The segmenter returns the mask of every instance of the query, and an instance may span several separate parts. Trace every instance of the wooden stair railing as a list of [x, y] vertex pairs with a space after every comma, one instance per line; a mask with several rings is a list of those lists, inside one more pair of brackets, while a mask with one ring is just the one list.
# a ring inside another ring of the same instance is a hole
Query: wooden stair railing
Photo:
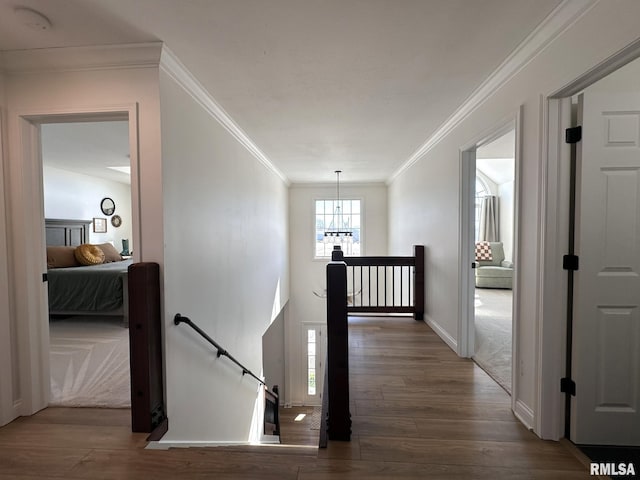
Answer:
[[[323, 401], [323, 421], [326, 421], [326, 438], [321, 438], [320, 446], [326, 446], [326, 439], [333, 440], [349, 441], [351, 436], [351, 418], [349, 407], [348, 315], [360, 313], [412, 313], [415, 320], [423, 320], [425, 304], [424, 285], [425, 246], [415, 245], [413, 257], [345, 257], [339, 247], [332, 252], [332, 260], [327, 266], [326, 272], [327, 298], [327, 355], [326, 374]], [[405, 286], [403, 270], [405, 266], [409, 272], [413, 269], [411, 282]], [[401, 268], [399, 278], [395, 277], [395, 267]], [[392, 269], [390, 286], [387, 272], [390, 267]], [[381, 267], [385, 273], [382, 277], [379, 273]], [[368, 268], [367, 275], [364, 274], [364, 268]], [[361, 297], [366, 294], [367, 302]], [[371, 272], [375, 267], [375, 277]], [[381, 295], [384, 302], [378, 301]], [[361, 296], [359, 305], [357, 295]], [[325, 405], [327, 401], [325, 418]]]
[[328, 394], [327, 435], [329, 440], [336, 440], [349, 441], [351, 434], [351, 419], [349, 409], [349, 388], [348, 349], [347, 276], [346, 265], [344, 261], [332, 260], [327, 266], [326, 274], [327, 278], [327, 371]]
[[347, 270], [347, 287], [348, 309], [349, 314], [366, 313], [411, 313], [416, 320], [423, 320], [424, 312], [424, 272], [425, 250], [423, 245], [414, 245], [414, 256], [384, 256], [362, 257], [345, 257], [340, 249], [332, 251], [332, 260], [345, 262]]
[[158, 263], [150, 262], [139, 262], [128, 266], [128, 282], [127, 293], [129, 297], [128, 313], [129, 323], [130, 372], [131, 380], [131, 426], [133, 432], [150, 432], [149, 440], [158, 440], [168, 431], [168, 422], [165, 408], [163, 378], [162, 340], [161, 333], [160, 269]]
[[274, 385], [271, 390], [265, 387], [265, 399], [264, 422], [264, 434], [269, 435], [280, 436], [279, 407], [279, 390], [278, 385]]

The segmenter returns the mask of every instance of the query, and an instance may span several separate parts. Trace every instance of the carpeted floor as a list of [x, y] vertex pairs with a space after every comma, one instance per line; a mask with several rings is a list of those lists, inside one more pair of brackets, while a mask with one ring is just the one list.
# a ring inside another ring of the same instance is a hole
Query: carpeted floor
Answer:
[[70, 317], [64, 320], [50, 320], [50, 355], [51, 389], [50, 406], [126, 408], [130, 406], [130, 378], [128, 329], [123, 326], [121, 317], [99, 317]]
[[512, 336], [512, 291], [501, 289], [484, 289], [476, 288], [475, 293], [475, 334], [476, 352], [473, 358], [477, 364], [496, 380], [506, 390], [510, 393], [511, 388]]

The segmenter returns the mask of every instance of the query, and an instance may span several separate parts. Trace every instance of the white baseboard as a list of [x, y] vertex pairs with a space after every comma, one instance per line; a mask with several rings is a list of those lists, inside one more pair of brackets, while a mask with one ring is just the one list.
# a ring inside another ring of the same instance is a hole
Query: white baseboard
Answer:
[[266, 444], [280, 444], [280, 437], [277, 435], [262, 435], [260, 439], [260, 443], [261, 445]]
[[145, 448], [147, 449], [166, 450], [172, 448], [210, 447], [229, 446], [243, 446], [250, 445], [250, 442], [242, 442], [220, 441], [216, 442], [206, 441], [165, 441], [161, 440], [159, 441], [155, 441], [149, 442]]
[[[238, 447], [239, 446], [262, 446], [260, 447], [275, 449], [291, 447], [293, 445], [280, 444], [278, 436], [264, 436], [263, 438], [265, 441], [258, 444], [249, 442], [228, 442], [220, 441], [216, 442], [196, 441], [153, 441], [148, 443], [145, 449], [156, 450], [167, 450], [171, 448], [210, 448], [230, 446]], [[310, 452], [317, 451], [317, 446], [309, 445], [295, 445], [296, 448], [303, 449], [309, 449]], [[277, 443], [275, 439], [278, 439]]]
[[458, 347], [457, 340], [453, 338], [450, 334], [435, 321], [427, 315], [425, 315], [426, 319], [426, 322], [434, 331], [454, 352], [458, 353]]
[[513, 410], [514, 414], [529, 430], [533, 431], [534, 419], [534, 411], [521, 401], [517, 399], [515, 406]]

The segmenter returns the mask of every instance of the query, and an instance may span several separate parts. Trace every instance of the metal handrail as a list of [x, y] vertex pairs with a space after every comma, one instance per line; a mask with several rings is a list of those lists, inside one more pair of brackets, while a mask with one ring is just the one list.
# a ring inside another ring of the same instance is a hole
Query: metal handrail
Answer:
[[184, 323], [188, 325], [198, 333], [206, 340], [217, 349], [217, 357], [225, 356], [242, 369], [242, 375], [248, 374], [261, 384], [268, 388], [265, 382], [259, 378], [243, 365], [239, 362], [205, 332], [201, 328], [194, 324], [192, 320], [178, 313], [174, 317], [174, 324], [177, 325]]

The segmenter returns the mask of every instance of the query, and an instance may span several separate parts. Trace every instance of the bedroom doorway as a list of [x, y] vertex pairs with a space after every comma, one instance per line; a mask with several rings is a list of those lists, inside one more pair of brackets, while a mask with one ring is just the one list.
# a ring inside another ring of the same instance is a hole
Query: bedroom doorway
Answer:
[[[40, 123], [40, 141], [42, 164], [43, 205], [47, 254], [49, 333], [50, 406], [125, 408], [131, 407], [131, 398], [126, 270], [131, 262], [133, 231], [129, 119], [113, 119], [111, 115], [104, 119], [70, 118], [63, 122]], [[84, 259], [76, 249], [81, 244], [97, 245], [105, 263], [88, 266], [95, 258]]]
[[474, 315], [475, 348], [472, 356], [473, 360], [510, 394], [512, 387], [512, 346], [513, 324], [514, 229], [515, 221], [514, 197], [515, 175], [515, 128], [495, 139], [478, 147], [476, 151], [474, 237], [475, 242]]
[[517, 271], [519, 250], [518, 234], [520, 137], [522, 112], [521, 107], [517, 112], [460, 150], [460, 264], [461, 284], [459, 302], [460, 306], [458, 355], [471, 358], [512, 396], [512, 410], [518, 414], [516, 398], [518, 387], [515, 369], [518, 350], [517, 337], [518, 319], [515, 313], [518, 309]]

